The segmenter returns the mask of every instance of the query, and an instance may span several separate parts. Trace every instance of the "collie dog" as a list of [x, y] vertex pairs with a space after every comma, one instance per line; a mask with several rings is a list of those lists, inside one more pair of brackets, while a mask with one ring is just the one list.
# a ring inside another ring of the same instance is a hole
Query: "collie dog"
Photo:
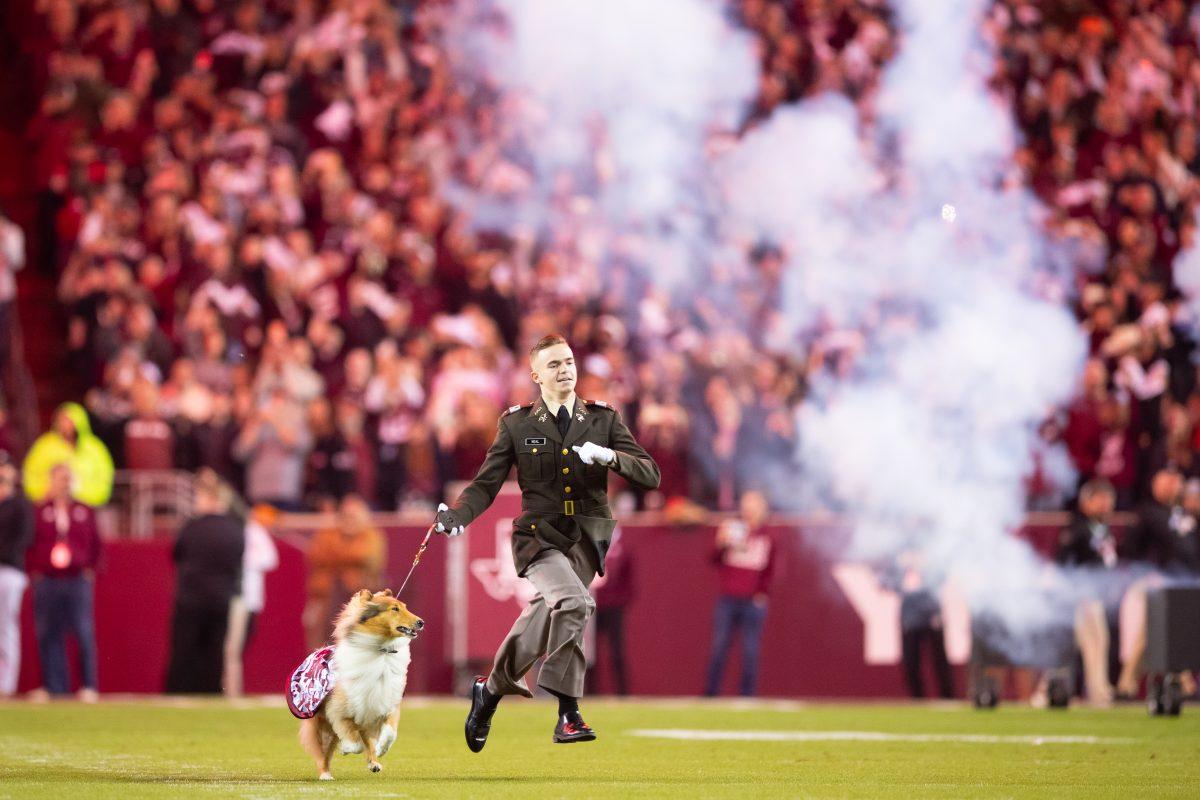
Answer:
[[303, 747], [315, 760], [321, 780], [332, 780], [330, 760], [336, 745], [345, 754], [366, 753], [368, 770], [378, 773], [382, 768], [378, 758], [384, 755], [395, 741], [401, 701], [404, 693], [410, 660], [409, 645], [425, 624], [387, 590], [373, 594], [362, 589], [346, 604], [335, 624], [333, 653], [329, 663], [334, 679], [333, 687], [314, 717], [300, 721], [300, 740]]

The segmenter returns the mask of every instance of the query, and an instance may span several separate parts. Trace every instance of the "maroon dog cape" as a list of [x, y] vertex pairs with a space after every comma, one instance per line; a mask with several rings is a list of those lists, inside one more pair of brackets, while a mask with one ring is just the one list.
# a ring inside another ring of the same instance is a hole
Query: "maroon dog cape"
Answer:
[[287, 700], [291, 714], [300, 719], [308, 719], [315, 716], [321, 705], [334, 687], [336, 676], [330, 663], [334, 652], [334, 647], [327, 646], [311, 652], [292, 674], [288, 685]]

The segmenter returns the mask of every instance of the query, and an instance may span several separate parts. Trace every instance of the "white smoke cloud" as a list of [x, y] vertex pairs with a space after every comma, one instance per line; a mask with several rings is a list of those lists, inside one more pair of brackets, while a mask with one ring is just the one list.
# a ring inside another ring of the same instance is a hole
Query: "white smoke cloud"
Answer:
[[868, 312], [882, 290], [883, 271], [868, 277], [873, 285], [868, 289], [853, 265], [870, 257], [859, 253], [863, 230], [873, 226], [872, 203], [883, 182], [878, 170], [868, 163], [858, 138], [855, 108], [842, 96], [827, 95], [797, 107], [778, 109], [768, 122], [749, 133], [718, 165], [728, 210], [727, 235], [737, 239], [767, 239], [785, 247], [793, 259], [785, 284], [787, 319], [794, 330], [806, 326], [823, 314], [845, 322], [857, 322]]
[[[481, 3], [461, 3], [450, 34], [450, 53], [468, 80], [499, 86], [506, 99], [502, 124], [510, 143], [519, 142], [534, 179], [533, 191], [512, 196], [471, 197], [478, 221], [509, 228], [517, 220], [538, 228], [555, 227], [567, 210], [556, 204], [564, 175], [570, 174], [577, 183], [593, 181], [595, 208], [586, 211], [598, 217], [611, 235], [598, 246], [606, 252], [621, 234], [636, 232], [646, 237], [641, 246], [654, 253], [659, 274], [685, 279], [695, 256], [708, 243], [705, 146], [711, 130], [731, 130], [739, 122], [756, 84], [758, 71], [749, 34], [727, 25], [723, 4], [714, 0], [558, 0], [552, 2], [493, 0]], [[455, 187], [450, 197], [461, 201], [463, 187]], [[504, 24], [483, 24], [500, 16]]]
[[[628, 231], [648, 236], [658, 275], [671, 285], [699, 269], [697, 253], [764, 239], [782, 245], [789, 256], [781, 300], [788, 329], [778, 342], [820, 323], [865, 332], [867, 345], [851, 375], [821, 382], [801, 415], [804, 480], [816, 482], [853, 521], [852, 554], [885, 560], [917, 548], [933, 571], [957, 577], [977, 611], [997, 613], [1017, 631], [1031, 631], [1048, 621], [1069, 622], [1073, 591], [1012, 533], [1024, 516], [1024, 484], [1038, 423], [1073, 391], [1086, 348], [1071, 316], [1059, 303], [1035, 292], [1043, 244], [1034, 200], [1002, 182], [1016, 138], [1009, 115], [985, 90], [990, 50], [980, 34], [987, 1], [900, 0], [893, 4], [904, 31], [901, 50], [886, 70], [878, 101], [881, 128], [865, 139], [856, 107], [840, 96], [824, 96], [779, 109], [712, 166], [704, 148], [713, 131], [731, 129], [753, 96], [758, 67], [751, 37], [727, 23], [722, 4], [705, 0], [631, 0], [539, 2], [496, 0], [481, 7], [464, 4], [449, 38], [463, 74], [502, 89], [501, 139], [523, 143], [535, 190], [525, 194], [457, 193], [488, 224], [520, 222], [557, 232], [564, 222], [554, 194], [563, 172], [598, 174], [593, 213], [613, 236], [596, 246], [602, 250]], [[480, 24], [500, 14], [506, 24]], [[897, 154], [880, 143], [895, 140]]]
[[915, 549], [932, 573], [955, 577], [977, 612], [991, 612], [1019, 632], [1066, 621], [1056, 611], [1070, 610], [1073, 592], [1047, 569], [1029, 546], [1011, 536], [1024, 517], [1024, 485], [1039, 423], [1051, 408], [1071, 396], [1085, 353], [1083, 338], [1066, 308], [1033, 293], [1043, 249], [1034, 202], [1022, 192], [1000, 187], [1015, 137], [1007, 113], [985, 91], [987, 50], [979, 35], [986, 2], [894, 2], [903, 32], [901, 51], [886, 70], [879, 100], [881, 127], [899, 143], [898, 164], [886, 163], [874, 141], [860, 144], [855, 111], [846, 101], [827, 97], [779, 111], [744, 142], [724, 166], [728, 196], [737, 224], [785, 244], [792, 255], [784, 296], [787, 318], [799, 330], [823, 321], [867, 332], [867, 351], [852, 375], [826, 379], [801, 417], [804, 470], [853, 521], [852, 555], [885, 560]]

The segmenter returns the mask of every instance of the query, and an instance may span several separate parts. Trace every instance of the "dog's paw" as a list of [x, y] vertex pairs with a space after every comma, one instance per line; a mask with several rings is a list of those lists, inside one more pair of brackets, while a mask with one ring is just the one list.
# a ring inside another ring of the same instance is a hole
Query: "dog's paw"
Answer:
[[373, 773], [379, 773], [382, 769], [382, 765], [375, 761], [373, 761], [368, 764], [368, 769]]
[[330, 772], [322, 772], [319, 776], [319, 780], [324, 781], [330, 781], [335, 780]]
[[377, 756], [381, 756], [385, 755], [396, 740], [396, 731], [389, 725], [384, 725], [381, 729], [378, 741], [376, 747], [376, 752]]
[[340, 752], [344, 755], [361, 754], [364, 748], [362, 742], [349, 742], [345, 740], [341, 740], [340, 745]]

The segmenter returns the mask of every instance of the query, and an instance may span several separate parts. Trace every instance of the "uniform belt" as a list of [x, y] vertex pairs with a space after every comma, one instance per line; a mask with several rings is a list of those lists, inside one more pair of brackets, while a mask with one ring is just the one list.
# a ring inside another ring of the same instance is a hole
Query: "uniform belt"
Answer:
[[535, 503], [522, 503], [522, 512], [568, 515], [583, 514], [593, 515], [596, 511], [608, 512], [608, 504], [577, 500], [566, 500], [559, 504], [541, 502]]

